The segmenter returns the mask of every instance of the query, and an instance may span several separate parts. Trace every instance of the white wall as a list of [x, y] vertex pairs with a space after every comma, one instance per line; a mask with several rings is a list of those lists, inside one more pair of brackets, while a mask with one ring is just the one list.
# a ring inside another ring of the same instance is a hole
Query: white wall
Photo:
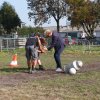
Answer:
[[[85, 32], [79, 31], [78, 33], [78, 37], [82, 36], [80, 37], [85, 38], [86, 34]], [[94, 32], [94, 36], [99, 37], [100, 37], [100, 30]]]
[[96, 31], [96, 37], [100, 37], [100, 31]]

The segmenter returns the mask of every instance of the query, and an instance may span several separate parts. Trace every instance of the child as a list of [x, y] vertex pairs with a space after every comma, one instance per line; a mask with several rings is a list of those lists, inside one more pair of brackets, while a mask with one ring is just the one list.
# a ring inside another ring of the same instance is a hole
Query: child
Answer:
[[27, 39], [25, 47], [26, 52], [27, 66], [28, 64], [29, 73], [32, 73], [36, 71], [35, 69], [37, 62], [38, 56], [38, 52], [39, 52], [37, 44], [38, 42], [38, 37], [36, 36], [33, 35], [35, 34], [31, 34], [29, 38]]
[[45, 68], [43, 66], [39, 57], [41, 53], [44, 53], [47, 49], [45, 45], [47, 44], [47, 43], [44, 38], [40, 37], [40, 36], [38, 33], [35, 35], [39, 37], [38, 40], [39, 45], [38, 43], [39, 48], [38, 57], [37, 63], [39, 66], [39, 70], [45, 70]]

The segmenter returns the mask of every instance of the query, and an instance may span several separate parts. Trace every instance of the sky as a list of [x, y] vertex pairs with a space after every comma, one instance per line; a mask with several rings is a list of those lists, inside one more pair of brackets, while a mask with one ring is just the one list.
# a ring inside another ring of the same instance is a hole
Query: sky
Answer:
[[[34, 26], [34, 25], [33, 21], [30, 21], [28, 17], [28, 15], [29, 9], [27, 9], [28, 5], [27, 7], [27, 1], [26, 0], [0, 0], [0, 7], [2, 5], [4, 1], [6, 1], [7, 2], [15, 8], [15, 10], [22, 22], [27, 23], [24, 25], [29, 26], [35, 27]], [[56, 26], [56, 23], [54, 19], [52, 17], [51, 22], [52, 23], [46, 24], [48, 23], [43, 24], [43, 27], [52, 26]], [[63, 26], [65, 26], [67, 22], [66, 21], [68, 20], [64, 19], [61, 19], [60, 21], [60, 25]], [[68, 23], [69, 23], [69, 22], [68, 21]]]

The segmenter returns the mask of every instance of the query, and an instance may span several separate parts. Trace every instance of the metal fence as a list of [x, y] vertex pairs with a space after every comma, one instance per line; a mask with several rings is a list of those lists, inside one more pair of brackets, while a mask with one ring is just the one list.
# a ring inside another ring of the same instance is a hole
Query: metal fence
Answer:
[[4, 50], [5, 49], [6, 50], [18, 48], [23, 48], [24, 47], [26, 42], [26, 38], [1, 38], [0, 41], [0, 51]]

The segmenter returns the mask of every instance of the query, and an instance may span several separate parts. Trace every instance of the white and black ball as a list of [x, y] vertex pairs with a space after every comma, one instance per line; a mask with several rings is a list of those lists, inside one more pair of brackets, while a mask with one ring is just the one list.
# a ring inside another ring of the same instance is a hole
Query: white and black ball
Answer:
[[69, 70], [69, 74], [74, 75], [76, 74], [76, 69], [74, 68], [70, 68]]

